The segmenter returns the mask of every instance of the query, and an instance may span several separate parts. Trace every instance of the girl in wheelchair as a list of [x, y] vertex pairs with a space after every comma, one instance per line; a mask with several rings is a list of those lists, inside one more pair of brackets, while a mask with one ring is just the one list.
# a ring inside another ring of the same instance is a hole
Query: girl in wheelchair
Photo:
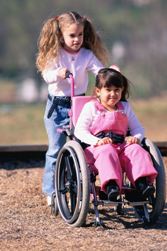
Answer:
[[[128, 101], [126, 101], [129, 96], [129, 83], [128, 79], [115, 69], [109, 68], [103, 68], [98, 73], [96, 78], [95, 91], [97, 99], [92, 100], [86, 104], [82, 110], [77, 122], [74, 133], [77, 138], [82, 142], [90, 145], [84, 149], [85, 152], [86, 160], [93, 172], [95, 171], [99, 176], [101, 184], [101, 190], [107, 197], [108, 200], [115, 201], [122, 190], [123, 173], [125, 173], [130, 182], [139, 192], [141, 198], [145, 199], [153, 194], [155, 190], [153, 183], [157, 175], [157, 172], [154, 167], [151, 158], [149, 154], [140, 144], [144, 136], [144, 130], [133, 111]], [[130, 133], [128, 137], [128, 132]]]

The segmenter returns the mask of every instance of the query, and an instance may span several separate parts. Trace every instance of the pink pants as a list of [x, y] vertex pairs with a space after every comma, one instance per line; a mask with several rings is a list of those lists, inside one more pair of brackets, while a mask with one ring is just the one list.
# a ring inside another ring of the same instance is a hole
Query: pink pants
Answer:
[[123, 172], [125, 172], [129, 180], [133, 185], [138, 178], [143, 177], [147, 177], [148, 182], [151, 183], [153, 182], [157, 175], [157, 172], [154, 167], [152, 161], [148, 152], [143, 149], [140, 145], [136, 144], [127, 145], [123, 144], [119, 146], [110, 144], [106, 144], [104, 145], [95, 147], [91, 146], [85, 149], [85, 153], [87, 162], [90, 166], [94, 166], [98, 170], [99, 176], [101, 183], [101, 189], [105, 192], [106, 188], [105, 187], [109, 180], [115, 180], [121, 190], [122, 184], [122, 178]]

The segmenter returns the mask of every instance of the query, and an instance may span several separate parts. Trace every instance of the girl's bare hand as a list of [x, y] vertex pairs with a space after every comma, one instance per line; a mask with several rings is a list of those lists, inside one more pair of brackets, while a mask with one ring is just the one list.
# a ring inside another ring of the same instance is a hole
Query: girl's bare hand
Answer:
[[129, 144], [140, 144], [140, 140], [138, 138], [131, 136], [129, 136], [125, 138], [125, 142]]
[[99, 139], [96, 145], [97, 146], [103, 145], [106, 144], [112, 143], [112, 139], [108, 137], [104, 137], [103, 139]]
[[120, 72], [120, 68], [116, 65], [112, 65], [108, 68], [111, 68], [119, 72]]
[[65, 79], [66, 77], [67, 68], [60, 68], [57, 73], [57, 76], [62, 79]]

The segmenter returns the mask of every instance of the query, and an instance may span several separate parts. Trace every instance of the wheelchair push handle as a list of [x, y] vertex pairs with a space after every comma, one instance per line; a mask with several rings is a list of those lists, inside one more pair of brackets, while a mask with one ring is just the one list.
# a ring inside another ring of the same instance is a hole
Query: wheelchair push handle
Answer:
[[74, 97], [74, 81], [73, 74], [71, 72], [67, 70], [65, 76], [65, 78], [70, 78], [71, 82], [71, 97]]

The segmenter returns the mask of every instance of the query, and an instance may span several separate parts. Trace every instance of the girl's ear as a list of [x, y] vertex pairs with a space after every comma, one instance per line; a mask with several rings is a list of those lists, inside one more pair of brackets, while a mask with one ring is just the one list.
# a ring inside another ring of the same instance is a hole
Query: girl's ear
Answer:
[[60, 37], [60, 42], [63, 47], [64, 44], [64, 39], [62, 34]]
[[96, 87], [95, 90], [95, 95], [98, 97], [100, 97], [101, 91], [100, 89]]

